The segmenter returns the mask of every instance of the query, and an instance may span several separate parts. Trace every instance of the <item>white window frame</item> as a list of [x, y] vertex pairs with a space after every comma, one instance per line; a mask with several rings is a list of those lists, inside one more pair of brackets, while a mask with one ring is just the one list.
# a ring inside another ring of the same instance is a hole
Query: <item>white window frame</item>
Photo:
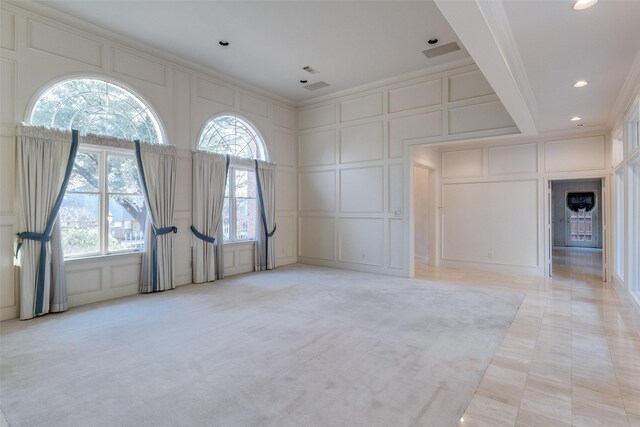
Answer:
[[[89, 145], [81, 145], [78, 150], [79, 153], [83, 152], [97, 154], [99, 161], [98, 177], [99, 185], [99, 192], [75, 192], [67, 191], [68, 194], [99, 194], [99, 216], [98, 220], [99, 228], [99, 252], [93, 252], [69, 255], [65, 254], [65, 259], [69, 260], [121, 254], [135, 254], [144, 252], [144, 245], [139, 249], [109, 250], [108, 246], [109, 230], [109, 224], [108, 220], [109, 210], [109, 195], [126, 194], [124, 193], [112, 193], [108, 191], [108, 182], [107, 163], [109, 155], [123, 156], [130, 157], [135, 159], [135, 154], [132, 150], [107, 147], [101, 147]], [[145, 223], [142, 227], [146, 227]]]
[[[229, 239], [225, 241], [229, 243], [244, 242], [253, 242], [257, 240], [254, 238], [241, 239], [237, 238], [237, 214], [236, 201], [238, 198], [236, 195], [236, 177], [235, 173], [237, 170], [246, 171], [255, 174], [255, 170], [247, 166], [234, 165], [230, 165], [228, 171], [227, 182], [229, 193], [228, 201], [229, 211]], [[253, 197], [242, 197], [239, 199], [256, 200], [256, 216], [258, 215], [257, 208], [257, 194]]]

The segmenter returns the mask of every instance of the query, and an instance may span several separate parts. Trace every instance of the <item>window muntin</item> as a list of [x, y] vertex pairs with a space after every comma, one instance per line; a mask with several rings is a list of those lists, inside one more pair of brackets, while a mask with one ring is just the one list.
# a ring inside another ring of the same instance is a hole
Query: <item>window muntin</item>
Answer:
[[[114, 149], [81, 145], [75, 163], [59, 216], [61, 226], [63, 246], [66, 257], [77, 257], [141, 251], [144, 246], [144, 230], [147, 212], [139, 185], [137, 167], [132, 150]], [[162, 134], [158, 121], [149, 107], [133, 93], [118, 85], [101, 79], [80, 78], [60, 82], [45, 91], [35, 102], [31, 115], [31, 124], [68, 130], [77, 129], [82, 134], [90, 133], [130, 140], [136, 139], [151, 143], [163, 143]]]
[[214, 118], [206, 124], [201, 134], [198, 145], [199, 149], [213, 152], [221, 154], [228, 154], [239, 157], [253, 159], [264, 159], [264, 155], [261, 138], [255, 129], [247, 122], [238, 117], [230, 115], [223, 115]]
[[229, 177], [225, 191], [225, 197], [223, 211], [223, 222], [224, 240], [231, 241], [255, 240], [257, 214], [256, 191], [256, 179], [254, 170], [237, 167], [229, 167]]
[[68, 130], [76, 129], [82, 134], [90, 133], [115, 137], [131, 140], [137, 139], [151, 143], [162, 143], [162, 136], [158, 122], [148, 106], [131, 92], [115, 84], [103, 80], [86, 78], [67, 80], [56, 84], [41, 95], [35, 103], [31, 116], [30, 124]]
[[83, 148], [78, 153], [59, 215], [62, 234], [62, 240], [65, 257], [77, 257], [109, 254], [123, 252], [136, 252], [144, 249], [144, 228], [147, 214], [143, 196], [139, 185], [134, 155], [125, 150], [114, 150], [98, 148]]
[[[254, 168], [232, 165], [229, 169], [222, 216], [223, 232], [225, 241], [250, 241], [255, 239], [257, 221], [256, 180]], [[232, 115], [222, 115], [212, 119], [205, 125], [199, 139], [198, 149], [250, 159], [265, 159], [265, 151], [263, 143], [258, 133], [252, 125], [240, 118]]]

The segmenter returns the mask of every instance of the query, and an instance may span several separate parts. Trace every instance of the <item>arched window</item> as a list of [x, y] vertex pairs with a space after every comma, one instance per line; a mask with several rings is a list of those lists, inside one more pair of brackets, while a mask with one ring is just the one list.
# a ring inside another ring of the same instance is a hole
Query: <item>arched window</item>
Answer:
[[[144, 245], [144, 234], [147, 211], [139, 184], [137, 167], [133, 151], [100, 146], [81, 144], [59, 215], [65, 257], [92, 256], [143, 250]], [[151, 143], [163, 143], [162, 133], [157, 119], [148, 105], [132, 92], [117, 84], [96, 78], [77, 78], [56, 83], [45, 91], [35, 102], [30, 117], [31, 124], [63, 129], [77, 129], [82, 134], [89, 133], [132, 140], [137, 139]]]
[[[229, 241], [255, 240], [257, 214], [256, 191], [256, 181], [254, 168], [250, 164], [232, 163], [229, 169], [222, 220], [223, 224], [224, 240]], [[198, 149], [221, 154], [229, 154], [233, 156], [250, 159], [266, 160], [266, 152], [263, 141], [255, 128], [245, 120], [234, 115], [221, 115], [211, 119], [203, 128], [198, 141]]]
[[116, 137], [131, 140], [137, 139], [151, 143], [162, 143], [162, 136], [158, 122], [148, 106], [134, 94], [122, 87], [104, 80], [83, 78], [67, 80], [57, 83], [44, 92], [38, 99], [33, 107], [30, 123], [36, 125], [42, 125], [53, 128], [66, 129], [76, 129], [83, 134], [90, 133]]

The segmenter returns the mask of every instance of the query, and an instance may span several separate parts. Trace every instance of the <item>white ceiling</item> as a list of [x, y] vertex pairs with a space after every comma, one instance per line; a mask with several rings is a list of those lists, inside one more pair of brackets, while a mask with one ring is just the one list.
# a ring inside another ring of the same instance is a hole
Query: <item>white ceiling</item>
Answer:
[[[433, 1], [344, 1], [338, 2], [316, 1], [289, 2], [261, 1], [86, 1], [40, 1], [50, 7], [228, 75], [294, 101], [300, 101], [468, 57], [461, 43]], [[428, 60], [421, 52], [429, 47], [426, 40], [438, 36], [441, 45], [456, 40], [463, 50]], [[311, 92], [302, 88], [299, 79], [307, 79], [311, 84], [322, 79], [332, 86]], [[300, 68], [309, 65], [320, 73], [311, 76]], [[227, 49], [217, 45], [222, 38], [231, 42]]]
[[[572, 1], [508, 0], [502, 2], [537, 105], [537, 129], [541, 131], [575, 128], [576, 124], [569, 121], [572, 116], [582, 116], [584, 127], [606, 126], [609, 116], [634, 60], [640, 51], [640, 1], [601, 0], [592, 8], [582, 11], [572, 11]], [[572, 87], [573, 83], [581, 78], [591, 83], [586, 87], [578, 89]]]

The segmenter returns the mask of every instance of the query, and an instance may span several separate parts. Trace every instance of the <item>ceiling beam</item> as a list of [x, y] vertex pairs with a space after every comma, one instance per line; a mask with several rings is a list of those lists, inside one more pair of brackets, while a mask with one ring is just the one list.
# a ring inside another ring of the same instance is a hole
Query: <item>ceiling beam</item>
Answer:
[[529, 85], [525, 70], [512, 37], [509, 25], [500, 3], [485, 2], [481, 3], [474, 0], [466, 1], [434, 0], [436, 4], [452, 28], [456, 33], [496, 93], [516, 124], [522, 134], [527, 135], [537, 134], [535, 119], [537, 112], [536, 102]]

